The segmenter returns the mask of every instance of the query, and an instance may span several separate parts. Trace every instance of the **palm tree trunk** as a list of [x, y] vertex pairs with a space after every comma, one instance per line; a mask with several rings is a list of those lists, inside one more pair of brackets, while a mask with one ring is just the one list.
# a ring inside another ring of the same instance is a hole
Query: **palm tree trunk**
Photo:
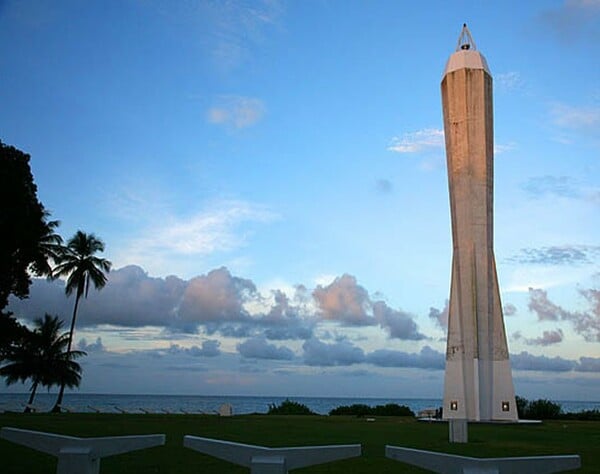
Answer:
[[69, 340], [67, 350], [67, 352], [70, 352], [72, 344], [77, 312], [80, 296], [81, 295], [77, 294], [73, 312], [71, 324], [69, 334]]
[[[69, 334], [69, 338], [67, 350], [67, 353], [70, 353], [71, 349], [77, 313], [78, 305], [80, 297], [79, 291], [76, 296], [76, 298], [72, 318]], [[65, 386], [64, 381], [61, 385], [57, 399], [54, 406], [51, 411], [53, 413], [60, 413], [64, 394]]]
[[38, 385], [38, 381], [35, 381], [32, 386], [31, 390], [31, 394], [29, 398], [28, 402], [24, 410], [24, 413], [28, 413], [32, 411], [30, 407], [31, 404], [33, 403]]

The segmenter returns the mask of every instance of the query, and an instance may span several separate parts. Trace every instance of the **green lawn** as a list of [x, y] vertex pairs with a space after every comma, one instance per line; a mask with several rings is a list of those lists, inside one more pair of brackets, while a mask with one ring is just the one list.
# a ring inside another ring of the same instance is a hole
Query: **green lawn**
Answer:
[[[579, 454], [582, 458], [582, 473], [600, 473], [600, 460], [597, 455], [600, 444], [600, 422], [552, 421], [537, 425], [469, 425], [469, 444], [449, 444], [447, 424], [416, 422], [413, 418], [377, 417], [376, 422], [367, 422], [364, 418], [315, 416], [281, 416], [249, 415], [227, 418], [199, 415], [41, 414], [0, 414], [0, 425], [78, 436], [102, 436], [164, 433], [167, 437], [166, 446], [105, 458], [101, 464], [101, 473], [247, 473], [248, 470], [208, 457], [182, 447], [183, 435], [188, 434], [275, 447], [282, 446], [362, 443], [363, 457], [306, 468], [294, 472], [303, 473], [416, 473], [424, 471], [384, 458], [384, 448], [386, 444], [483, 457], [571, 454]], [[56, 466], [54, 458], [8, 442], [0, 440], [0, 470], [3, 474], [24, 473], [54, 473]]]

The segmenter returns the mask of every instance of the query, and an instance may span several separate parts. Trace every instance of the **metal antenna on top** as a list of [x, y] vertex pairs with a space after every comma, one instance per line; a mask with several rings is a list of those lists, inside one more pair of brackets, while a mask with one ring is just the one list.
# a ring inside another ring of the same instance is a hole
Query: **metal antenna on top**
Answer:
[[475, 50], [477, 49], [474, 41], [468, 28], [466, 23], [464, 22], [463, 27], [458, 40], [456, 51], [463, 50], [468, 50], [472, 49]]

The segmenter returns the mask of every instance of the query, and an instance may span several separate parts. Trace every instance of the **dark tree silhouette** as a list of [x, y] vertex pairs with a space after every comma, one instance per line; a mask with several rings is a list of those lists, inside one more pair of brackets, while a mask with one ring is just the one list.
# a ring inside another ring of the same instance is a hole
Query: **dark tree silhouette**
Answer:
[[60, 257], [64, 251], [63, 238], [55, 231], [61, 223], [57, 220], [49, 220], [51, 214], [46, 210], [44, 210], [44, 226], [43, 233], [38, 243], [38, 252], [31, 265], [31, 269], [37, 276], [45, 276], [49, 278], [53, 278], [53, 269], [50, 262], [55, 263], [59, 261]]
[[29, 412], [39, 386], [50, 388], [55, 385], [78, 386], [81, 379], [81, 366], [74, 360], [86, 354], [81, 351], [73, 351], [65, 350], [68, 345], [69, 337], [69, 332], [60, 333], [63, 322], [57, 317], [46, 314], [44, 319], [39, 318], [35, 320], [35, 331], [28, 331], [28, 335], [24, 339], [24, 343], [17, 347], [7, 358], [8, 363], [0, 368], [0, 375], [6, 377], [6, 385], [31, 380], [30, 395], [24, 412]]
[[4, 313], [0, 311], [0, 363], [5, 359], [7, 359], [17, 348], [23, 344], [29, 333], [27, 327], [19, 323], [10, 312]]
[[45, 222], [45, 212], [44, 208], [37, 198], [37, 190], [29, 165], [30, 156], [11, 146], [6, 145], [0, 141], [0, 230], [0, 298], [0, 312], [7, 306], [9, 294], [22, 298], [27, 297], [31, 281], [28, 271], [34, 262], [39, 261], [43, 258], [40, 245], [43, 236], [47, 233], [49, 224]]
[[[81, 231], [77, 231], [58, 256], [58, 264], [53, 271], [53, 277], [67, 277], [65, 291], [68, 296], [75, 292], [75, 300], [69, 335], [67, 352], [71, 350], [79, 302], [82, 296], [87, 297], [91, 283], [97, 289], [101, 289], [105, 286], [107, 279], [106, 274], [110, 271], [111, 262], [95, 255], [99, 252], [103, 252], [105, 247], [103, 242], [93, 234], [87, 234]], [[52, 410], [59, 413], [63, 398], [65, 385], [63, 384], [60, 389], [56, 403]]]

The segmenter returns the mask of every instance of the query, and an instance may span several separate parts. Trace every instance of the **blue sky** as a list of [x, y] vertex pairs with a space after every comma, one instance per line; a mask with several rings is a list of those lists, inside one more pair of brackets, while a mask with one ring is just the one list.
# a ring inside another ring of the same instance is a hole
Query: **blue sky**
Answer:
[[[466, 21], [494, 76], [495, 140], [495, 250], [517, 392], [525, 396], [600, 400], [600, 60], [600, 3], [596, 0], [509, 2], [201, 1], [123, 1], [0, 2], [0, 139], [29, 153], [40, 199], [62, 223], [60, 231], [67, 238], [79, 229], [98, 234], [107, 244], [106, 256], [115, 264], [106, 288], [82, 303], [77, 339], [88, 351], [83, 392], [396, 396], [441, 397], [443, 375], [444, 309], [450, 282], [451, 236], [439, 82], [447, 60]], [[72, 302], [63, 297], [61, 283], [35, 282], [28, 301], [13, 301], [11, 308], [27, 321], [49, 311], [69, 318]]]

